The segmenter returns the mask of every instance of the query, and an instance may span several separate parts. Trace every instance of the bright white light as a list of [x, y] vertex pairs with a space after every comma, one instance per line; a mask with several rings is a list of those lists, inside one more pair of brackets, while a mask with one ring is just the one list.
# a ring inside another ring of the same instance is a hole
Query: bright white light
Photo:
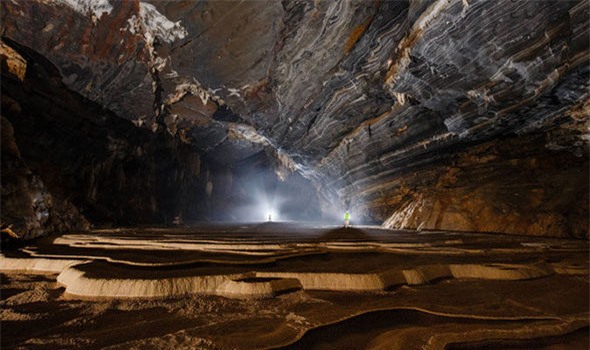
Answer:
[[274, 221], [278, 221], [279, 218], [278, 211], [277, 211], [273, 208], [266, 207], [265, 213], [266, 211], [266, 216], [264, 217], [264, 221], [268, 221], [269, 222]]
[[282, 208], [287, 199], [278, 194], [277, 187], [279, 187], [273, 173], [255, 172], [249, 176], [235, 181], [241, 181], [242, 187], [246, 190], [244, 194], [246, 194], [249, 200], [241, 202], [239, 206], [232, 210], [232, 217], [240, 221], [257, 222], [277, 222], [288, 219], [286, 213], [282, 212]]

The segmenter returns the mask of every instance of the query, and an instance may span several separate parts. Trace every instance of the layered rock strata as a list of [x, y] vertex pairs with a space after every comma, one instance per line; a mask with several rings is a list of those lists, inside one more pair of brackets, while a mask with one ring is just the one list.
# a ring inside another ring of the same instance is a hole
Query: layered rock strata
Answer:
[[98, 2], [53, 0], [49, 1], [2, 2], [2, 36], [41, 54], [57, 67], [66, 86], [144, 129], [163, 130], [219, 163], [230, 167], [264, 154], [276, 158], [282, 170], [296, 171], [315, 183], [325, 217], [349, 208], [357, 220], [383, 221], [390, 227], [461, 230], [576, 237], [588, 235], [588, 137], [589, 11], [584, 1], [343, 1], [333, 2], [289, 1], [208, 1], [192, 2], [158, 1]]

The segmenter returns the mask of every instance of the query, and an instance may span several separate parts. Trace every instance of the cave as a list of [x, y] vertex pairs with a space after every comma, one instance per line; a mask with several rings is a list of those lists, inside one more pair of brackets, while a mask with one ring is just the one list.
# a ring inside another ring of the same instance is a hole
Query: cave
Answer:
[[0, 2], [1, 126], [1, 347], [9, 349], [140, 349], [581, 349], [590, 346], [589, 256], [590, 8], [587, 1], [380, 0], [201, 0], [4, 0]]

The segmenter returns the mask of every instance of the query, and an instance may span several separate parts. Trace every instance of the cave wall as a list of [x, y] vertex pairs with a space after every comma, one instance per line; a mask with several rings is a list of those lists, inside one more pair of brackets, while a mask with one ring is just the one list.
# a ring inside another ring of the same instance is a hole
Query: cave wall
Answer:
[[46, 233], [88, 229], [94, 225], [98, 226], [179, 223], [197, 220], [231, 220], [232, 198], [243, 200], [243, 182], [233, 180], [235, 171], [204, 156], [196, 149], [163, 131], [156, 133], [136, 126], [101, 106], [78, 95], [66, 87], [58, 70], [45, 58], [34, 51], [14, 43], [1, 42], [2, 67], [2, 224], [9, 225], [21, 238], [32, 238]]
[[[121, 225], [157, 223], [170, 223], [177, 215], [198, 216], [204, 209], [204, 204], [199, 199], [205, 196], [201, 180], [201, 160], [194, 150], [163, 133], [157, 134], [138, 128], [95, 103], [91, 102], [66, 88], [57, 69], [47, 60], [33, 51], [13, 43], [14, 48], [3, 42], [2, 59], [2, 224], [13, 224], [13, 230], [22, 237], [29, 238], [46, 233], [89, 228], [91, 224], [106, 225]], [[12, 61], [17, 57], [24, 67], [16, 76]]]
[[6, 118], [2, 117], [2, 155], [1, 159], [2, 165], [2, 186], [1, 190], [2, 200], [2, 224], [7, 226], [20, 237], [27, 239], [41, 235], [47, 232], [57, 232], [88, 229], [91, 225], [79, 212], [77, 208], [69, 201], [53, 197], [39, 176], [30, 169], [21, 157], [14, 136], [14, 131], [11, 124]]
[[[14, 127], [4, 115], [21, 116], [22, 108], [19, 103], [7, 95], [4, 90], [1, 100], [1, 208], [3, 230], [6, 226], [20, 237], [31, 238], [42, 234], [48, 231], [62, 231], [78, 229], [88, 229], [91, 225], [79, 212], [75, 205], [63, 198], [53, 196], [45, 185], [39, 174], [31, 170], [23, 158], [16, 141]], [[27, 61], [4, 42], [0, 42], [0, 49], [2, 69], [2, 85], [8, 80], [22, 82], [25, 78], [27, 67]]]
[[[491, 131], [486, 128], [466, 132], [463, 136], [447, 132], [440, 134], [443, 122], [438, 115], [418, 105], [407, 104], [360, 127], [337, 147], [319, 166], [319, 182], [324, 184], [323, 201], [327, 207], [338, 201], [353, 209], [357, 217], [368, 217], [381, 221], [388, 227], [416, 229], [440, 229], [466, 231], [580, 237], [588, 237], [588, 160], [589, 100], [585, 94], [590, 76], [588, 66], [580, 66], [524, 109], [501, 119], [512, 127], [494, 136], [471, 136]], [[528, 121], [544, 114], [546, 119], [537, 122], [535, 129], [529, 126]], [[566, 107], [558, 101], [573, 97], [575, 103]], [[423, 128], [411, 130], [409, 118], [414, 118], [413, 123]]]
[[[362, 199], [373, 213], [383, 213], [385, 226], [415, 229], [435, 229], [477, 232], [495, 232], [534, 235], [546, 235], [584, 238], [588, 231], [588, 181], [589, 177], [587, 157], [577, 157], [570, 152], [556, 150], [549, 152], [545, 148], [548, 141], [546, 134], [483, 143], [467, 150], [455, 152], [434, 170], [421, 167], [400, 176], [390, 183], [385, 195], [373, 201], [374, 193], [360, 193]], [[391, 208], [396, 208], [391, 216]]]
[[[200, 175], [200, 197], [223, 194], [213, 210], [212, 203], [205, 205], [215, 213], [228, 211], [222, 199], [248, 190], [229, 187], [224, 181], [241, 184], [231, 169], [263, 153], [276, 158], [283, 170], [295, 171], [314, 183], [324, 216], [340, 221], [344, 209], [352, 209], [355, 222], [383, 222], [387, 227], [479, 231], [571, 237], [588, 237], [588, 98], [590, 9], [585, 1], [480, 1], [476, 0], [390, 1], [124, 1], [50, 0], [0, 3], [2, 36], [42, 55], [57, 68], [64, 86], [144, 130], [175, 140], [198, 152], [201, 165], [212, 163], [219, 173], [205, 172]], [[149, 155], [171, 146], [160, 145], [149, 150]]]

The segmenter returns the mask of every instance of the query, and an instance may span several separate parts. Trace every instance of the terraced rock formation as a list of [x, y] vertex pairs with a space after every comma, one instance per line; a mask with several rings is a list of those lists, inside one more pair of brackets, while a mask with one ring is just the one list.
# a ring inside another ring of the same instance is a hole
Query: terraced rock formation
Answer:
[[[0, 257], [2, 277], [2, 347], [29, 347], [33, 344], [57, 347], [83, 344], [87, 347], [149, 347], [195, 346], [205, 349], [308, 349], [335, 348], [369, 349], [446, 348], [511, 347], [541, 348], [555, 344], [565, 349], [576, 349], [588, 342], [588, 245], [587, 241], [469, 233], [396, 231], [375, 227], [304, 226], [293, 224], [266, 223], [254, 225], [228, 226], [222, 225], [169, 229], [159, 228], [99, 230], [83, 234], [67, 234], [45, 239]], [[104, 336], [104, 332], [120, 332], [118, 337]], [[31, 325], [45, 325], [31, 332]]]

